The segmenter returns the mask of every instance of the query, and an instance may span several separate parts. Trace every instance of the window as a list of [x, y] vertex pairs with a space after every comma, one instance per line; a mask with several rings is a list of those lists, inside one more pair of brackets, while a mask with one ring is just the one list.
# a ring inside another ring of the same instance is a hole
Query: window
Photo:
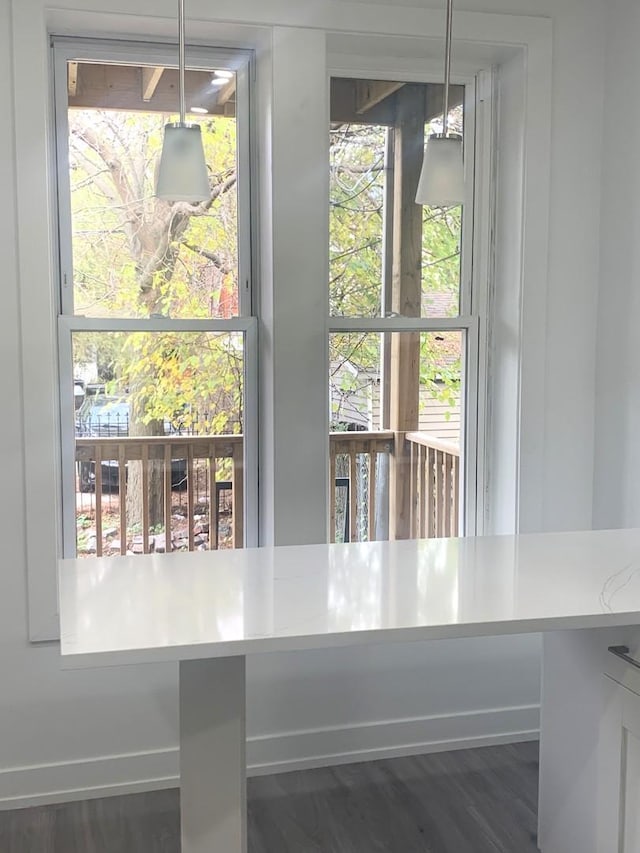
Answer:
[[190, 120], [200, 121], [211, 186], [211, 201], [197, 205], [164, 202], [153, 195], [164, 124], [175, 119], [178, 97], [176, 60], [163, 47], [59, 40], [54, 45], [59, 222], [60, 292], [59, 340], [64, 555], [104, 555], [238, 547], [255, 542], [256, 518], [256, 328], [251, 312], [251, 279], [248, 103], [249, 53], [214, 50], [188, 53], [185, 87]]
[[[424, 208], [414, 203], [425, 138], [442, 128], [442, 85], [334, 77], [331, 82], [330, 131], [330, 263], [329, 299], [330, 489], [330, 531], [332, 542], [461, 535], [473, 528], [473, 497], [475, 490], [475, 414], [470, 402], [477, 397], [478, 367], [477, 339], [478, 317], [473, 312], [471, 285], [472, 203], [463, 207]], [[456, 85], [452, 91], [449, 125], [465, 139], [466, 182], [473, 187], [473, 125], [465, 109], [466, 87]]]

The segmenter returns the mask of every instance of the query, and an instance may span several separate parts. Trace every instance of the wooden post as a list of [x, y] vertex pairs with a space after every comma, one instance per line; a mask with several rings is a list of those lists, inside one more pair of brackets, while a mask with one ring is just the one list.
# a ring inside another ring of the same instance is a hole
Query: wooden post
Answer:
[[[421, 309], [422, 206], [415, 204], [415, 194], [423, 159], [425, 110], [423, 86], [407, 85], [396, 94], [397, 107], [395, 129], [394, 178], [392, 309], [396, 314], [408, 317], [420, 317]], [[407, 431], [418, 430], [420, 334], [412, 332], [392, 335], [390, 376], [390, 428], [395, 434], [395, 445], [390, 467], [390, 539], [405, 539], [411, 536], [411, 510], [410, 453], [404, 436]]]

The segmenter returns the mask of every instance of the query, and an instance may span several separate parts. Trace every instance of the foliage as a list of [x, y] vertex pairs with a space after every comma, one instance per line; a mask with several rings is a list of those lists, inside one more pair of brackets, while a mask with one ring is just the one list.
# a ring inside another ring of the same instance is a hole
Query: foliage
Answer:
[[[332, 315], [350, 317], [380, 317], [383, 312], [385, 157], [388, 130], [383, 126], [343, 124], [330, 128], [330, 310]], [[457, 315], [459, 307], [460, 271], [461, 208], [425, 208], [423, 212], [421, 315], [428, 317], [448, 317]], [[353, 408], [366, 410], [367, 396], [381, 374], [383, 344], [382, 335], [349, 332], [332, 334], [330, 340], [331, 427], [339, 429], [353, 417]], [[453, 407], [458, 400], [461, 369], [461, 337], [459, 333], [430, 334], [420, 336], [420, 382], [430, 396]], [[462, 115], [459, 107], [452, 116], [453, 126], [460, 130]]]
[[[91, 317], [141, 318], [155, 316], [183, 318], [233, 317], [238, 311], [237, 253], [236, 129], [234, 118], [212, 117], [201, 124], [212, 189], [211, 201], [198, 205], [165, 202], [154, 197], [155, 173], [166, 115], [89, 110], [71, 110], [69, 120], [69, 155], [73, 236], [74, 312]], [[118, 332], [77, 334], [74, 338], [74, 363], [96, 363], [96, 382], [108, 382], [136, 398], [132, 412], [144, 425], [173, 419], [177, 411], [193, 431], [240, 432], [242, 427], [242, 342], [237, 335], [214, 335], [196, 332], [167, 334]]]
[[[70, 110], [69, 162], [71, 189], [74, 311], [89, 317], [136, 318], [159, 316], [183, 319], [236, 316], [238, 311], [236, 154], [236, 123], [232, 117], [214, 116], [201, 122], [212, 191], [209, 202], [197, 205], [164, 202], [154, 197], [155, 174], [167, 115], [93, 110]], [[153, 431], [169, 420], [199, 433], [242, 431], [243, 340], [239, 334], [110, 332], [74, 335], [74, 361], [97, 364], [95, 379], [132, 396], [132, 418]], [[347, 317], [380, 317], [383, 308], [384, 212], [386, 127], [342, 124], [330, 130], [330, 313]], [[461, 209], [424, 209], [422, 252], [422, 316], [455, 316], [459, 308]], [[349, 404], [362, 407], [366, 388], [381, 375], [381, 338], [379, 334], [345, 333], [331, 335], [330, 364], [334, 421], [341, 421]], [[461, 360], [459, 333], [420, 335], [420, 381], [433, 397], [453, 405], [458, 394]]]

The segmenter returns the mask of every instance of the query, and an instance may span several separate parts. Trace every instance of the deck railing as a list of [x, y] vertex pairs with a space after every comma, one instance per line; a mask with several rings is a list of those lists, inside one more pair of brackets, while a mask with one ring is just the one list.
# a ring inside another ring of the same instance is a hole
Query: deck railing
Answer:
[[[160, 467], [163, 487], [162, 532], [164, 551], [178, 547], [192, 552], [198, 548], [241, 547], [243, 542], [243, 435], [224, 436], [94, 437], [76, 439], [76, 461], [93, 467], [95, 495], [90, 522], [95, 542], [90, 553], [127, 553], [135, 539], [135, 549], [145, 554], [154, 549], [154, 535], [149, 515], [149, 485], [152, 465]], [[390, 431], [330, 433], [330, 541], [367, 541], [388, 538], [389, 461], [393, 453], [395, 435]], [[410, 447], [411, 536], [417, 538], [458, 536], [460, 455], [457, 445], [424, 432], [408, 432], [405, 437]], [[141, 523], [134, 531], [127, 523], [127, 466], [129, 462], [140, 463]], [[116, 512], [109, 515], [111, 536], [105, 530], [102, 463], [117, 460]], [[174, 540], [177, 526], [174, 517], [176, 494], [173, 465], [179, 460], [185, 475], [180, 494], [182, 521], [179, 541]], [[223, 490], [228, 499], [231, 519], [225, 519], [226, 533], [221, 537], [220, 501]]]
[[411, 484], [411, 534], [413, 538], [428, 538], [457, 536], [459, 532], [459, 510], [460, 454], [458, 445], [438, 438], [425, 432], [408, 432], [405, 437], [410, 446]]
[[186, 526], [181, 547], [192, 551], [197, 548], [195, 527], [196, 495], [204, 481], [205, 502], [198, 501], [200, 508], [205, 510], [209, 520], [202, 526], [208, 533], [206, 547], [216, 550], [220, 545], [220, 468], [227, 466], [224, 484], [231, 492], [231, 529], [228, 545], [241, 548], [243, 540], [243, 435], [222, 436], [175, 436], [106, 438], [92, 437], [76, 439], [76, 461], [81, 465], [92, 465], [95, 496], [94, 506], [95, 554], [101, 557], [106, 545], [103, 512], [103, 463], [117, 460], [117, 531], [120, 554], [127, 553], [133, 534], [127, 523], [127, 462], [140, 462], [141, 504], [139, 511], [141, 522], [137, 537], [141, 542], [141, 553], [148, 553], [152, 548], [152, 529], [149, 510], [149, 487], [152, 465], [160, 467], [163, 486], [162, 525], [165, 551], [173, 550], [173, 504], [175, 488], [172, 462], [179, 461], [184, 469], [184, 485]]

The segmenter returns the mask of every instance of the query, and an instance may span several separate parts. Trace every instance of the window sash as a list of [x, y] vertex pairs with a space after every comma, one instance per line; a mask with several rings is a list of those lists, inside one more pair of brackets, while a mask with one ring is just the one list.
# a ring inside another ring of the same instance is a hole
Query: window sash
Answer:
[[[74, 314], [73, 297], [73, 260], [70, 182], [65, 177], [69, 175], [68, 131], [67, 61], [92, 60], [113, 64], [161, 65], [176, 68], [176, 51], [169, 46], [136, 42], [108, 41], [81, 39], [55, 38], [52, 43], [53, 51], [54, 100], [56, 181], [58, 222], [57, 245], [60, 262], [58, 304], [59, 313], [69, 315]], [[251, 51], [186, 46], [187, 67], [208, 69], [220, 64], [232, 68], [236, 74], [237, 108], [236, 116], [237, 128], [238, 289], [239, 316], [252, 316], [252, 281], [251, 160], [250, 89], [253, 72], [253, 55]]]
[[74, 556], [76, 551], [75, 510], [75, 438], [73, 420], [61, 415], [73, 411], [73, 368], [72, 337], [74, 332], [99, 331], [165, 332], [174, 331], [241, 332], [244, 336], [244, 516], [245, 547], [258, 545], [258, 343], [257, 319], [252, 314], [252, 220], [250, 172], [251, 162], [250, 87], [252, 78], [253, 55], [252, 51], [187, 47], [187, 65], [192, 68], [231, 67], [236, 73], [237, 100], [236, 115], [237, 126], [238, 292], [239, 316], [231, 319], [89, 318], [74, 314], [71, 200], [70, 196], [68, 136], [67, 61], [80, 59], [119, 63], [176, 67], [176, 52], [170, 46], [146, 43], [83, 39], [55, 38], [51, 45], [54, 76], [54, 161], [56, 165], [57, 231], [55, 235], [60, 263], [56, 304], [58, 312], [58, 366], [59, 394], [58, 413], [62, 504], [61, 543], [63, 556]]
[[[473, 189], [462, 216], [461, 257], [459, 303], [459, 315], [451, 318], [420, 318], [391, 316], [377, 317], [349, 317], [328, 315], [327, 332], [418, 332], [463, 331], [465, 335], [465, 351], [461, 381], [464, 392], [461, 397], [461, 448], [463, 456], [463, 468], [461, 475], [460, 535], [475, 535], [480, 529], [477, 511], [480, 482], [478, 478], [478, 460], [484, 451], [481, 445], [483, 437], [480, 433], [479, 388], [482, 359], [480, 348], [481, 309], [483, 302], [478, 293], [484, 285], [474, 261], [474, 223], [477, 213], [478, 184], [481, 171], [487, 168], [487, 162], [476, 163], [476, 103], [478, 95], [478, 81], [474, 78], [465, 82], [464, 108], [465, 170], [466, 181]], [[331, 78], [341, 76], [398, 80], [398, 75], [381, 74], [372, 69], [368, 71], [331, 72]], [[390, 247], [389, 224], [384, 221], [383, 246]]]
[[[258, 386], [257, 355], [258, 341], [257, 318], [253, 317], [224, 320], [151, 320], [144, 322], [120, 320], [105, 320], [59, 316], [58, 321], [58, 344], [60, 403], [60, 412], [73, 412], [73, 362], [72, 341], [74, 332], [99, 331], [109, 332], [126, 331], [167, 332], [172, 331], [242, 332], [244, 337], [243, 449], [244, 453], [244, 547], [255, 547], [258, 543], [258, 452], [257, 447], [258, 425]], [[76, 529], [75, 438], [73, 418], [60, 418], [62, 500], [62, 554], [67, 557], [76, 556]]]

